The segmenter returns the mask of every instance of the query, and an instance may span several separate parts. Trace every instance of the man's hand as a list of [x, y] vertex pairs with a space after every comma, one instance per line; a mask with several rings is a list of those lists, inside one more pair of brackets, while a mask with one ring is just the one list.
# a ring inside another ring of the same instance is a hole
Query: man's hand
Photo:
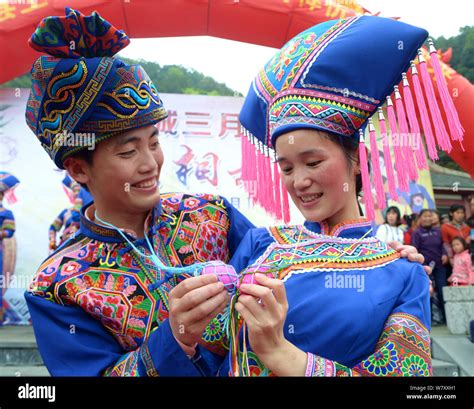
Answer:
[[229, 301], [229, 296], [223, 285], [215, 275], [204, 275], [202, 276], [188, 278], [175, 287], [169, 294], [169, 321], [174, 336], [179, 343], [191, 348], [201, 339], [203, 332], [212, 319], [220, 312], [224, 310]]
[[388, 243], [391, 248], [392, 246], [392, 248], [400, 253], [401, 257], [406, 258], [410, 261], [417, 262], [423, 264], [424, 260], [425, 260], [424, 256], [420, 253], [418, 251], [414, 246], [408, 245], [404, 245], [401, 243], [397, 241], [393, 241]]
[[[401, 257], [406, 258], [410, 261], [415, 262], [419, 262], [417, 263], [423, 264], [425, 260], [424, 256], [420, 253], [418, 251], [414, 246], [408, 245], [404, 245], [397, 241], [393, 241], [388, 243], [390, 247], [399, 252], [400, 252]], [[423, 266], [423, 268], [428, 275], [430, 275], [432, 271], [431, 267], [427, 266]]]
[[441, 260], [443, 265], [444, 264], [448, 264], [449, 260], [448, 256], [446, 255], [442, 255]]

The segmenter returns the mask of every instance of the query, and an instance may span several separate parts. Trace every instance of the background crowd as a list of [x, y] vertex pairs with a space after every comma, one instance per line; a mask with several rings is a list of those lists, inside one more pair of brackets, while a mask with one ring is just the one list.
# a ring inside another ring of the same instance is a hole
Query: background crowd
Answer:
[[455, 204], [450, 207], [449, 214], [442, 214], [438, 211], [433, 209], [423, 209], [418, 213], [401, 216], [400, 210], [394, 206], [387, 208], [385, 216], [385, 223], [379, 226], [375, 235], [384, 242], [397, 241], [412, 245], [425, 257], [425, 264], [432, 267], [431, 279], [433, 288], [432, 293], [432, 321], [433, 325], [444, 324], [446, 320], [442, 287], [449, 286], [474, 285], [473, 255], [474, 243], [474, 195], [469, 198], [470, 212], [471, 216], [466, 219], [466, 210], [463, 205]]

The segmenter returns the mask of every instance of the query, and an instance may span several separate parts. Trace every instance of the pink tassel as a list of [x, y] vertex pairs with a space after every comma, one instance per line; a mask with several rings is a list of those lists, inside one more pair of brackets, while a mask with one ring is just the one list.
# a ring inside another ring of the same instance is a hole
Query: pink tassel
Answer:
[[268, 147], [264, 144], [264, 165], [265, 179], [267, 184], [264, 185], [266, 198], [265, 199], [265, 206], [267, 212], [274, 215], [274, 196], [273, 181], [271, 167], [271, 162], [269, 154]]
[[415, 181], [418, 179], [418, 174], [413, 155], [413, 148], [411, 144], [411, 136], [409, 133], [408, 125], [404, 108], [400, 93], [399, 92], [398, 86], [395, 86], [395, 99], [396, 111], [400, 133], [400, 140], [401, 150], [405, 159], [406, 166], [410, 180]]
[[389, 189], [389, 193], [392, 200], [397, 200], [398, 198], [394, 173], [391, 157], [388, 135], [387, 135], [385, 119], [382, 108], [379, 107], [378, 110], [379, 126], [380, 132], [382, 136], [382, 141], [384, 157], [384, 162], [387, 176], [387, 180]]
[[417, 162], [418, 169], [428, 169], [428, 165], [426, 160], [426, 156], [421, 138], [420, 129], [415, 110], [413, 98], [407, 77], [405, 72], [402, 74], [403, 80], [403, 91], [404, 103], [406, 110], [407, 115], [410, 126], [411, 135], [414, 141], [414, 146], [415, 154]]
[[376, 193], [377, 201], [378, 208], [383, 210], [386, 206], [382, 175], [381, 173], [380, 158], [379, 152], [376, 140], [376, 136], [375, 129], [373, 125], [372, 121], [369, 117], [369, 135], [370, 139], [371, 161], [372, 165], [373, 177]]
[[15, 187], [4, 192], [4, 195], [6, 200], [9, 205], [15, 204], [18, 200], [15, 194]]
[[263, 162], [263, 156], [260, 150], [260, 146], [261, 142], [256, 139], [257, 157], [257, 177], [255, 181], [256, 201], [257, 204], [263, 207], [263, 200], [264, 195], [262, 195], [263, 188], [265, 181], [264, 169]]
[[435, 133], [438, 145], [444, 151], [450, 152], [452, 148], [441, 114], [437, 101], [430, 75], [429, 75], [426, 62], [422, 54], [421, 50], [418, 51], [419, 65], [424, 89], [426, 94], [431, 115], [432, 116]]
[[288, 193], [286, 188], [283, 182], [283, 180], [281, 177], [281, 186], [282, 202], [283, 220], [285, 224], [289, 223], [291, 218], [290, 215], [290, 208], [289, 204]]
[[247, 191], [247, 185], [249, 166], [250, 159], [249, 150], [249, 146], [250, 144], [247, 137], [246, 132], [242, 127], [241, 129], [241, 153], [242, 151], [241, 179], [242, 185], [245, 191]]
[[452, 140], [462, 142], [463, 138], [464, 130], [460, 122], [459, 117], [451, 96], [448, 90], [439, 60], [438, 61], [437, 53], [432, 40], [428, 38], [431, 64], [434, 70], [438, 91], [440, 95], [442, 104], [445, 111]]
[[435, 161], [439, 159], [437, 153], [433, 131], [431, 125], [427, 108], [425, 102], [421, 85], [417, 70], [415, 65], [412, 61], [411, 67], [412, 79], [413, 84], [418, 107], [419, 108], [422, 125], [428, 150], [428, 154], [431, 160]]
[[249, 179], [249, 175], [251, 162], [252, 161], [253, 151], [252, 152], [253, 147], [250, 141], [250, 140], [249, 136], [246, 136], [242, 135], [243, 146], [242, 151], [243, 149], [242, 170], [242, 178], [246, 183]]
[[281, 184], [277, 161], [276, 163], [276, 160], [273, 164], [273, 172], [275, 196], [275, 215], [278, 220], [282, 220], [283, 213], [282, 209]]
[[260, 206], [267, 212], [268, 210], [268, 200], [267, 189], [269, 181], [267, 180], [266, 163], [266, 158], [264, 154], [264, 147], [263, 143], [259, 141], [258, 143], [259, 149], [259, 175], [257, 181], [257, 185], [259, 201]]
[[400, 143], [396, 119], [395, 112], [391, 98], [388, 95], [387, 100], [387, 113], [389, 122], [389, 126], [391, 134], [392, 144], [394, 152], [395, 159], [395, 163], [397, 174], [398, 185], [401, 190], [407, 192], [409, 191], [408, 180], [408, 171], [404, 168], [405, 161], [400, 147]]
[[364, 196], [365, 209], [366, 217], [371, 221], [375, 220], [375, 215], [374, 206], [370, 184], [370, 181], [368, 167], [368, 162], [366, 148], [364, 142], [364, 138], [362, 130], [359, 130], [360, 137], [359, 148], [359, 160], [361, 171], [362, 177], [362, 181]]
[[75, 200], [74, 197], [72, 190], [63, 185], [63, 189], [67, 196], [70, 203], [73, 205]]
[[276, 196], [276, 185], [279, 181], [278, 175], [273, 172], [273, 165], [274, 153], [268, 147], [268, 170], [269, 176], [271, 183], [269, 187], [270, 197], [270, 211], [274, 218], [278, 217], [277, 216], [277, 212], [278, 202]]
[[250, 152], [249, 159], [248, 172], [247, 189], [251, 197], [253, 205], [255, 205], [257, 200], [257, 191], [258, 185], [257, 187], [258, 167], [258, 154], [255, 143], [255, 138], [251, 135], [251, 144], [249, 147], [249, 154]]

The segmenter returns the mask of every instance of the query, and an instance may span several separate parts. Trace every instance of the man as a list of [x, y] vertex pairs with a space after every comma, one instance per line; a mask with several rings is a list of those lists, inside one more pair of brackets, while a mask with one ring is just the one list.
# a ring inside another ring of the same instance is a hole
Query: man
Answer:
[[445, 247], [444, 247], [440, 229], [432, 226], [432, 211], [429, 209], [423, 209], [419, 216], [419, 220], [420, 226], [412, 233], [412, 245], [416, 247], [419, 252], [425, 257], [425, 264], [432, 266], [432, 275], [434, 279], [438, 299], [440, 305], [438, 306], [442, 314], [438, 324], [445, 324], [445, 318], [444, 301], [442, 288], [447, 285], [447, 275], [445, 266], [449, 260]]
[[[174, 295], [168, 294], [179, 278], [160, 283], [166, 275], [153, 262], [154, 253], [168, 266], [179, 266], [212, 260], [228, 261], [243, 236], [252, 224], [223, 198], [210, 195], [160, 195], [158, 184], [163, 158], [155, 124], [167, 116], [155, 87], [140, 66], [128, 66], [112, 55], [129, 43], [128, 38], [96, 14], [86, 17], [74, 10], [66, 9], [67, 16], [45, 18], [29, 42], [35, 49], [50, 53], [36, 60], [32, 72], [33, 86], [26, 113], [27, 122], [58, 167], [67, 169], [72, 178], [88, 189], [95, 201], [81, 211], [79, 231], [62, 245], [40, 267], [25, 295], [31, 314], [37, 341], [45, 364], [52, 375], [201, 375], [205, 369], [200, 363], [200, 347], [195, 347], [196, 340], [209, 349], [220, 350], [222, 338], [205, 336], [220, 325], [217, 315], [227, 305], [228, 295], [215, 276], [191, 277]], [[97, 146], [74, 146], [68, 137], [87, 133], [94, 134]], [[98, 217], [120, 229], [126, 240], [114, 229], [102, 225]], [[45, 33], [58, 34], [44, 43]], [[152, 249], [144, 240], [151, 237]]]

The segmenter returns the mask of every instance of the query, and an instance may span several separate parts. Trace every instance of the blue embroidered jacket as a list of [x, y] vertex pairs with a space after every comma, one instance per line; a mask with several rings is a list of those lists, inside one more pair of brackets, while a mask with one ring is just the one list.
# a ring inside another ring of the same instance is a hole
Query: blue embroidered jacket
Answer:
[[[339, 224], [329, 231], [327, 223], [306, 222], [303, 226], [278, 227], [253, 229], [249, 231], [231, 261], [235, 268], [243, 273], [260, 268], [272, 268], [276, 276], [284, 281], [289, 307], [284, 329], [285, 338], [308, 354], [308, 375], [317, 376], [427, 376], [431, 375], [429, 280], [421, 265], [400, 258], [398, 253], [373, 236], [370, 230], [370, 223], [365, 220], [357, 220]], [[252, 351], [247, 341], [250, 375], [272, 375]], [[232, 361], [230, 353], [219, 370], [220, 375], [231, 375], [237, 368], [231, 368]], [[242, 352], [242, 335], [241, 331], [239, 352]]]
[[[42, 263], [25, 295], [31, 315], [36, 337], [42, 357], [50, 373], [55, 376], [130, 376], [183, 375], [198, 376], [207, 371], [201, 359], [201, 350], [223, 351], [222, 336], [215, 336], [214, 329], [220, 326], [220, 315], [207, 327], [193, 360], [188, 359], [173, 337], [168, 321], [168, 293], [178, 281], [176, 277], [155, 288], [153, 284], [164, 278], [164, 273], [156, 268], [149, 260], [138, 256], [115, 230], [94, 223], [94, 204], [82, 210], [79, 231]], [[166, 265], [180, 266], [213, 260], [228, 261], [245, 234], [253, 225], [225, 199], [218, 196], [206, 195], [163, 194], [160, 203], [153, 209], [145, 224], [145, 229], [158, 256]], [[145, 239], [139, 239], [126, 232], [129, 238], [140, 251], [150, 255]]]

